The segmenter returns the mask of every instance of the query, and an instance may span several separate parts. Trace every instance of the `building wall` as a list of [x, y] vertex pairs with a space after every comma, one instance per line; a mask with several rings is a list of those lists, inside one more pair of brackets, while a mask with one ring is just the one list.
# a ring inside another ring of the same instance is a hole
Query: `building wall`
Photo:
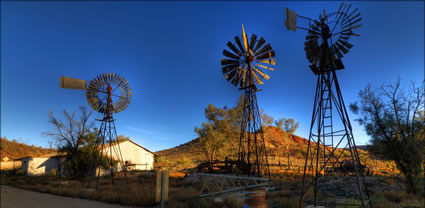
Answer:
[[22, 160], [22, 168], [25, 173], [30, 176], [41, 175], [50, 173], [53, 170], [57, 170], [57, 169], [59, 165], [59, 160], [56, 158], [25, 158], [23, 159]]
[[[119, 150], [117, 145], [112, 146], [112, 154], [114, 159], [119, 160], [121, 159], [120, 155], [122, 156], [122, 160], [125, 164], [126, 160], [128, 164], [132, 164], [132, 165], [128, 167], [133, 170], [151, 170], [153, 169], [154, 159], [154, 155], [150, 152], [129, 141], [127, 141], [119, 144]], [[105, 155], [105, 152], [108, 157], [111, 153], [111, 148], [109, 147], [104, 149], [104, 153]]]
[[9, 170], [19, 168], [21, 167], [21, 161], [17, 160], [17, 161], [12, 160], [14, 161], [4, 161], [0, 162], [0, 170]]

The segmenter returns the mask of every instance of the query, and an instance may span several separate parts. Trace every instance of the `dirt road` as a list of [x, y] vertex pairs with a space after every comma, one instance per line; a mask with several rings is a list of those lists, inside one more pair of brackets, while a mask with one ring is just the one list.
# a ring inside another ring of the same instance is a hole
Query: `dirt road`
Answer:
[[123, 208], [131, 208], [128, 206], [123, 206], [84, 199], [65, 197], [49, 194], [30, 191], [19, 189], [13, 187], [7, 186], [0, 186], [1, 190], [1, 198], [0, 202], [1, 208], [59, 208]]

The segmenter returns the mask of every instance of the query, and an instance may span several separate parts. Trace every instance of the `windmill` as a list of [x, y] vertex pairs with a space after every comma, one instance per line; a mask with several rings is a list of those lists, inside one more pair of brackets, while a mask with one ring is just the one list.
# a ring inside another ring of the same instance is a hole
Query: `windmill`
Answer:
[[[78, 89], [85, 90], [87, 100], [92, 109], [104, 115], [103, 118], [97, 121], [101, 121], [100, 127], [97, 133], [97, 137], [94, 143], [95, 147], [94, 148], [95, 152], [100, 150], [100, 158], [93, 155], [91, 163], [93, 168], [97, 169], [103, 156], [107, 156], [109, 159], [109, 164], [111, 168], [112, 182], [113, 184], [114, 169], [113, 167], [114, 159], [117, 160], [121, 168], [126, 168], [123, 162], [121, 150], [118, 144], [117, 135], [113, 114], [122, 111], [129, 105], [132, 95], [131, 89], [126, 79], [121, 76], [114, 73], [104, 73], [89, 82], [88, 81], [62, 76], [60, 78], [60, 87], [68, 89]], [[100, 171], [98, 171], [97, 176], [99, 181]], [[96, 187], [97, 190], [98, 181]]]
[[251, 176], [260, 177], [264, 176], [269, 177], [269, 169], [263, 132], [261, 125], [261, 118], [258, 107], [256, 94], [258, 90], [255, 84], [262, 85], [264, 80], [268, 80], [270, 77], [260, 69], [274, 71], [269, 65], [276, 65], [276, 60], [272, 58], [275, 57], [275, 53], [272, 49], [271, 45], [265, 41], [263, 37], [257, 40], [257, 35], [253, 34], [248, 38], [242, 24], [242, 40], [238, 35], [234, 38], [236, 45], [229, 41], [227, 45], [231, 51], [224, 49], [222, 54], [227, 58], [221, 59], [222, 71], [226, 80], [230, 82], [235, 86], [239, 86], [239, 89], [244, 91], [243, 115], [242, 120], [237, 162], [237, 173]]
[[[306, 155], [300, 203], [300, 208], [303, 201], [314, 204], [314, 206], [323, 205], [327, 207], [333, 207], [339, 204], [346, 204], [344, 195], [358, 200], [357, 206], [367, 207], [371, 205], [363, 173], [365, 168], [361, 163], [353, 136], [352, 129], [335, 71], [345, 69], [341, 59], [353, 46], [349, 41], [352, 36], [360, 36], [352, 31], [361, 26], [361, 18], [357, 8], [353, 9], [351, 5], [342, 3], [339, 7], [338, 11], [327, 14], [325, 10], [319, 16], [318, 20], [298, 15], [293, 10], [285, 9], [286, 16], [285, 25], [288, 30], [295, 31], [299, 28], [308, 32], [304, 45], [307, 59], [311, 63], [310, 68], [317, 77], [317, 83], [308, 146]], [[309, 20], [308, 28], [297, 26], [297, 18]], [[343, 187], [353, 189], [350, 193], [344, 192]], [[336, 183], [347, 181], [347, 184], [341, 186]], [[313, 196], [309, 196], [308, 190], [313, 189]], [[350, 175], [341, 180], [344, 175]], [[355, 183], [355, 188], [349, 185]]]

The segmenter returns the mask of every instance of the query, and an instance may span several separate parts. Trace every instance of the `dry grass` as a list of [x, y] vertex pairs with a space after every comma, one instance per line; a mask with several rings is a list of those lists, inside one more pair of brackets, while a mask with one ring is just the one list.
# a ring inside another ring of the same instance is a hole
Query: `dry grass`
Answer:
[[[21, 175], [15, 171], [12, 175], [2, 171], [1, 184], [11, 185], [26, 189], [66, 196], [91, 199], [101, 201], [126, 205], [143, 206], [155, 206], [154, 198], [156, 177], [154, 173], [145, 173], [137, 175], [132, 175], [129, 179], [129, 185], [124, 177], [115, 181], [113, 186], [110, 177], [102, 178], [99, 182], [99, 191], [94, 191], [96, 184], [94, 180], [88, 184], [81, 181], [64, 178], [49, 176], [28, 177]], [[225, 198], [221, 201], [216, 201], [211, 198], [198, 198], [199, 194], [199, 189], [190, 182], [179, 177], [183, 173], [170, 173], [169, 196], [169, 200], [166, 204], [166, 207], [177, 208], [243, 207], [243, 202], [240, 196], [233, 195]], [[421, 195], [409, 195], [397, 188], [401, 182], [393, 177], [381, 177], [367, 177], [373, 186], [379, 186], [379, 189], [375, 189], [371, 199], [374, 207], [390, 208], [403, 206], [412, 207], [419, 207], [423, 204]], [[266, 195], [269, 208], [280, 207], [298, 207], [302, 176], [291, 173], [285, 173], [281, 174], [272, 174], [274, 190], [269, 190]], [[306, 195], [312, 195], [312, 188]]]

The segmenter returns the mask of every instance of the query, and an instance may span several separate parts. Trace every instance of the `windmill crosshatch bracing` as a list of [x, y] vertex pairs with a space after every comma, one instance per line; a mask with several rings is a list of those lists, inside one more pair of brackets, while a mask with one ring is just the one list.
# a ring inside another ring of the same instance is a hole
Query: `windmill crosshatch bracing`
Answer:
[[[312, 203], [316, 206], [334, 207], [338, 205], [348, 205], [342, 199], [346, 197], [346, 193], [337, 193], [336, 188], [339, 179], [354, 180], [353, 196], [361, 202], [355, 206], [372, 207], [369, 194], [364, 177], [365, 171], [364, 167], [361, 163], [354, 139], [351, 125], [335, 71], [344, 69], [341, 58], [354, 46], [347, 42], [351, 36], [361, 36], [352, 32], [361, 26], [361, 18], [357, 8], [351, 8], [352, 4], [341, 3], [337, 12], [327, 14], [325, 8], [317, 20], [297, 15], [294, 11], [286, 9], [287, 18], [285, 24], [288, 30], [294, 31], [298, 28], [308, 31], [305, 44], [305, 50], [308, 61], [311, 63], [310, 68], [317, 77], [317, 83], [312, 116], [309, 139], [305, 161], [304, 173], [301, 192], [300, 207], [303, 202]], [[309, 28], [297, 27], [296, 17], [309, 20]], [[311, 188], [314, 192], [312, 197], [306, 195]], [[356, 178], [346, 177], [347, 172]], [[342, 148], [341, 152], [335, 151]]]

